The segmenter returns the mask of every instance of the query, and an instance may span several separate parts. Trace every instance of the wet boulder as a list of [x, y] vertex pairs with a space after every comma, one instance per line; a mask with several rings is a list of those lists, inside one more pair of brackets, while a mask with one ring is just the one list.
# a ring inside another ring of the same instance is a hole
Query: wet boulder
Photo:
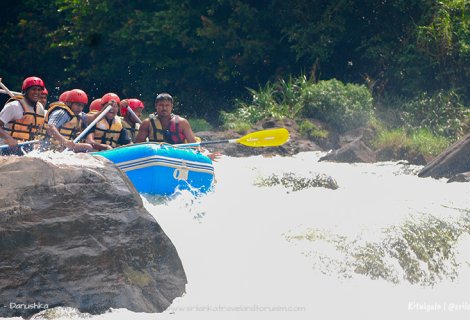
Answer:
[[470, 182], [470, 172], [463, 172], [465, 173], [460, 173], [451, 177], [447, 182], [449, 183], [456, 182]]
[[470, 171], [470, 134], [468, 134], [448, 148], [436, 157], [421, 170], [418, 175], [420, 177], [446, 178], [450, 178], [458, 174], [468, 172]]
[[320, 161], [329, 161], [338, 162], [353, 163], [357, 162], [368, 163], [372, 163], [376, 161], [376, 156], [374, 151], [364, 144], [361, 136], [352, 141], [348, 143], [340, 148], [329, 153], [321, 158], [320, 157]]
[[68, 155], [69, 160], [62, 161], [28, 157], [0, 157], [0, 257], [0, 317], [27, 316], [57, 306], [71, 307], [92, 314], [100, 314], [111, 308], [125, 308], [135, 312], [162, 312], [178, 297], [184, 293], [187, 280], [177, 251], [160, 226], [144, 207], [141, 198], [125, 175], [120, 172], [111, 162], [86, 155]]

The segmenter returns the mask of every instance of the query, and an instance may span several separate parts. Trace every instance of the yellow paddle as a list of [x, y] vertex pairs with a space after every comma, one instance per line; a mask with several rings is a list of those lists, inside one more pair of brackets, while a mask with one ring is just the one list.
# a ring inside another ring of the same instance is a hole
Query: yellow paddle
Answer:
[[288, 141], [289, 137], [289, 133], [287, 129], [283, 128], [279, 128], [275, 129], [269, 129], [250, 133], [242, 137], [237, 139], [233, 139], [212, 141], [205, 141], [192, 143], [180, 144], [176, 144], [172, 146], [177, 147], [190, 147], [206, 145], [212, 144], [231, 143], [238, 143], [246, 146], [253, 147], [268, 147], [279, 146], [283, 144]]

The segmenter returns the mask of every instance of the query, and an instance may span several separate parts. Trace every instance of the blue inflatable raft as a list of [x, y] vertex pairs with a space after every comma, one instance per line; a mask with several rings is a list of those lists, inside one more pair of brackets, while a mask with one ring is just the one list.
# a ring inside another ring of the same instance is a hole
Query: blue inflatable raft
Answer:
[[170, 195], [174, 193], [178, 190], [189, 190], [194, 193], [205, 193], [211, 188], [214, 180], [214, 168], [210, 159], [196, 150], [185, 148], [176, 148], [169, 145], [162, 145], [154, 143], [141, 143], [120, 147], [115, 149], [93, 153], [96, 156], [101, 156], [110, 160], [115, 163], [118, 168], [125, 172], [139, 193], [157, 195]]

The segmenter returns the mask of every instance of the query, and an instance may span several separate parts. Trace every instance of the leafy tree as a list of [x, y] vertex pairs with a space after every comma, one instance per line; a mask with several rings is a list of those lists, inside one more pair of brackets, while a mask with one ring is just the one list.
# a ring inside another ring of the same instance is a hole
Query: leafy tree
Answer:
[[139, 97], [152, 109], [155, 92], [167, 91], [178, 97], [179, 112], [215, 120], [219, 110], [231, 111], [235, 98], [249, 98], [246, 87], [252, 88], [307, 73], [315, 81], [335, 78], [343, 82], [366, 83], [377, 98], [385, 94], [416, 96], [419, 91], [437, 92], [441, 89], [457, 89], [465, 101], [470, 95], [468, 84], [470, 55], [469, 5], [467, 0], [383, 0], [339, 0], [334, 2], [323, 0], [217, 0], [147, 0], [126, 1], [118, 0], [55, 0], [48, 2], [21, 0], [4, 4], [0, 13], [0, 74], [14, 90], [25, 76], [36, 75], [43, 77], [53, 95], [72, 87], [81, 87], [93, 98], [111, 90], [124, 97]]
[[429, 64], [430, 79], [435, 90], [440, 88], [457, 89], [470, 96], [470, 89], [468, 85], [468, 79], [470, 79], [470, 3], [465, 0], [446, 0], [435, 3], [432, 9], [431, 16], [428, 23], [418, 27], [417, 45], [418, 49]]
[[18, 91], [20, 90], [22, 80], [27, 76], [36, 75], [40, 76], [46, 81], [49, 91], [53, 92], [54, 86], [53, 75], [58, 74], [63, 67], [60, 58], [57, 57], [56, 53], [50, 50], [47, 34], [57, 26], [54, 22], [58, 19], [51, 19], [55, 13], [53, 3], [27, 0], [21, 0], [19, 1], [2, 4], [2, 9], [0, 15], [0, 50], [2, 53], [0, 56], [0, 72], [3, 79], [10, 89]]

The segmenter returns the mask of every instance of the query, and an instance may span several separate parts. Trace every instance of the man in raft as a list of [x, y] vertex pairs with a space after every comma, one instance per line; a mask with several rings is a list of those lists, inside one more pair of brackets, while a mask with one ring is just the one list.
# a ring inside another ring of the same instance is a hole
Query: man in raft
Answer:
[[72, 89], [65, 94], [62, 98], [63, 101], [59, 101], [51, 103], [46, 118], [46, 136], [43, 143], [43, 147], [60, 151], [67, 149], [77, 152], [86, 152], [93, 151], [93, 147], [89, 144], [85, 143], [74, 143], [73, 141], [80, 133], [87, 123], [91, 123], [100, 113], [90, 114], [84, 114], [83, 110], [88, 102], [88, 97], [84, 91], [80, 89]]
[[189, 143], [197, 142], [196, 138], [188, 121], [182, 117], [172, 113], [173, 107], [173, 99], [171, 95], [167, 93], [162, 93], [157, 95], [155, 102], [156, 113], [151, 114], [148, 118], [143, 121], [135, 140], [136, 143], [143, 142], [147, 140], [153, 142], [165, 142], [170, 144]]
[[49, 95], [47, 88], [44, 88], [40, 95], [40, 97], [39, 101], [43, 106], [46, 111], [47, 109], [48, 94]]
[[[135, 139], [135, 143], [143, 142], [147, 141], [173, 144], [192, 143], [198, 142], [189, 122], [184, 118], [178, 115], [172, 114], [173, 106], [173, 99], [171, 95], [167, 93], [162, 93], [157, 95], [155, 102], [155, 106], [156, 112], [143, 121], [140, 127], [137, 135]], [[216, 160], [220, 155], [220, 153], [210, 153], [206, 155], [213, 160]]]
[[89, 114], [93, 114], [98, 112], [102, 110], [101, 102], [101, 98], [99, 98], [94, 100], [90, 103], [89, 110]]
[[0, 144], [6, 144], [11, 148], [7, 149], [3, 149], [2, 154], [15, 154], [22, 155], [21, 151], [18, 147], [18, 142], [30, 141], [43, 137], [44, 109], [43, 105], [39, 102], [41, 94], [45, 87], [43, 80], [38, 77], [33, 76], [24, 79], [21, 90], [23, 95], [15, 96], [8, 100], [0, 114], [0, 138], [4, 140]]
[[[123, 99], [120, 103], [121, 106], [120, 113], [122, 117], [122, 123], [124, 128], [127, 132], [132, 142], [135, 142], [135, 139], [140, 127], [142, 113], [144, 108], [144, 105], [142, 101], [138, 99]], [[128, 107], [133, 111], [133, 113], [129, 112]]]
[[100, 100], [102, 111], [109, 105], [113, 106], [102, 119], [91, 129], [86, 138], [86, 142], [91, 145], [94, 149], [99, 151], [112, 149], [119, 146], [131, 143], [131, 141], [126, 130], [125, 131], [121, 119], [118, 115], [120, 104], [120, 97], [113, 93], [107, 93]]

